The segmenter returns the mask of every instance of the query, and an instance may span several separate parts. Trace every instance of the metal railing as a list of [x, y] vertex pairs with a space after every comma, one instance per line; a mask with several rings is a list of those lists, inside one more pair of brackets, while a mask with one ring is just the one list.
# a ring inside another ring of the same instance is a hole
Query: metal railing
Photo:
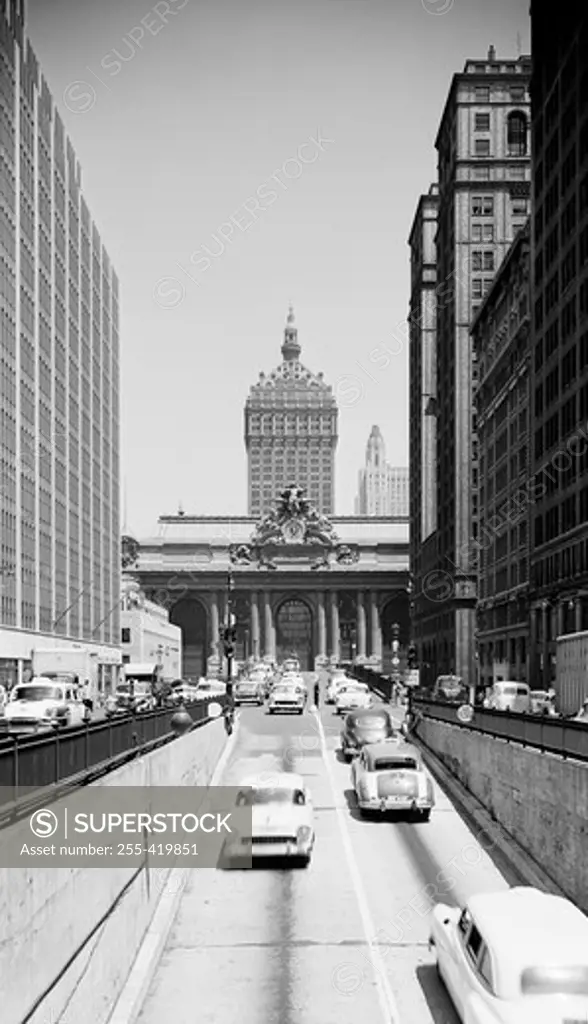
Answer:
[[[0, 804], [10, 800], [17, 800], [22, 792], [49, 786], [80, 776], [98, 766], [102, 767], [102, 775], [109, 769], [109, 762], [114, 769], [122, 761], [150, 744], [171, 739], [175, 734], [171, 727], [171, 719], [178, 710], [187, 710], [196, 725], [208, 722], [208, 707], [211, 701], [207, 698], [196, 702], [187, 703], [180, 708], [168, 708], [117, 717], [76, 727], [34, 734], [11, 735], [0, 739]], [[212, 699], [223, 706], [226, 700], [225, 696]]]
[[447, 702], [413, 698], [412, 702], [414, 711], [428, 718], [448, 723], [457, 728], [481, 733], [569, 758], [588, 761], [588, 725], [563, 718], [498, 711], [475, 706], [472, 721], [462, 723], [457, 717], [457, 705]]
[[385, 699], [389, 700], [392, 694], [393, 682], [390, 678], [368, 667], [360, 665], [354, 665], [348, 670], [349, 674], [360, 682], [364, 683]]

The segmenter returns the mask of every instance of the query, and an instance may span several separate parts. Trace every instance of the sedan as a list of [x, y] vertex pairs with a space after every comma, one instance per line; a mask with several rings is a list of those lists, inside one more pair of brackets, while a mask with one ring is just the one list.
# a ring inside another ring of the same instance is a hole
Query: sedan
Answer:
[[315, 840], [313, 819], [312, 798], [301, 775], [294, 773], [277, 773], [272, 779], [254, 777], [243, 779], [237, 799], [237, 806], [251, 807], [251, 835], [232, 837], [225, 848], [225, 856], [231, 861], [265, 858], [286, 858], [305, 867], [309, 864]]
[[303, 714], [306, 702], [306, 689], [296, 684], [290, 685], [278, 684], [272, 689], [268, 703], [268, 714], [281, 711], [294, 712]]
[[450, 994], [463, 1024], [583, 1024], [588, 1018], [588, 918], [568, 900], [530, 887], [516, 887], [498, 892], [480, 893], [471, 897], [463, 907], [452, 907], [439, 903], [433, 908], [429, 947], [435, 952], [438, 972]]
[[346, 760], [350, 761], [353, 757], [358, 756], [364, 746], [368, 744], [378, 743], [396, 739], [400, 740], [400, 736], [392, 721], [389, 712], [383, 708], [372, 709], [360, 709], [348, 715], [341, 733], [341, 751]]
[[351, 681], [345, 672], [341, 671], [336, 671], [332, 676], [329, 681], [326, 692], [326, 704], [335, 704], [338, 691], [345, 685], [349, 685]]
[[367, 685], [359, 683], [348, 683], [338, 689], [335, 701], [335, 713], [339, 715], [354, 709], [371, 707], [373, 701], [372, 696]]
[[352, 766], [352, 779], [359, 809], [364, 816], [374, 814], [380, 815], [392, 811], [410, 812], [423, 821], [428, 821], [435, 801], [432, 783], [422, 766], [417, 751], [408, 744], [400, 745], [394, 741], [366, 746]]

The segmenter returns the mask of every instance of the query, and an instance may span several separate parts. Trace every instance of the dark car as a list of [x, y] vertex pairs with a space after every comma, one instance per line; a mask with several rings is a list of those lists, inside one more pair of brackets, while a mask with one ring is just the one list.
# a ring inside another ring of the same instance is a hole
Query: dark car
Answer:
[[392, 720], [388, 711], [382, 708], [368, 708], [355, 711], [347, 715], [341, 735], [341, 750], [347, 762], [358, 755], [366, 744], [379, 743], [394, 739], [401, 739], [400, 735]]

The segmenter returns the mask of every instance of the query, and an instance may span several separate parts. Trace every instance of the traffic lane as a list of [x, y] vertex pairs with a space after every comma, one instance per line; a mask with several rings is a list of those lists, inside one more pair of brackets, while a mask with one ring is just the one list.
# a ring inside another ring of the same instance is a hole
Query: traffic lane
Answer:
[[[429, 823], [411, 823], [405, 819], [373, 821], [363, 819], [356, 808], [350, 769], [338, 756], [336, 741], [332, 735], [326, 739], [335, 777], [345, 799], [353, 848], [365, 882], [366, 896], [376, 928], [377, 941], [402, 1014], [409, 1021], [427, 1005], [433, 1021], [459, 1023], [447, 994], [434, 969], [434, 958], [428, 951], [432, 907], [439, 902], [460, 906], [474, 892], [504, 890], [509, 884], [492, 859], [492, 838], [470, 830], [441, 788], [434, 783], [437, 803]], [[359, 992], [375, 969], [358, 950], [347, 962], [346, 983], [350, 991], [355, 986]]]
[[[341, 955], [341, 949], [367, 942], [352, 881], [342, 858], [331, 791], [326, 780], [315, 716], [268, 716], [258, 709], [241, 710], [235, 747], [220, 784], [232, 785], [251, 773], [269, 776], [294, 767], [307, 778], [315, 803], [317, 839], [312, 864], [305, 870], [192, 871], [161, 961], [155, 973], [139, 1018], [140, 1024], [157, 1024], [169, 1016], [177, 1024], [233, 1022], [237, 1006], [240, 1024], [275, 1024], [317, 1024], [356, 1024], [358, 1013], [376, 1024], [384, 1024], [375, 984], [367, 985], [351, 1006], [346, 995], [328, 983]], [[312, 908], [311, 927], [299, 927], [308, 907]]]

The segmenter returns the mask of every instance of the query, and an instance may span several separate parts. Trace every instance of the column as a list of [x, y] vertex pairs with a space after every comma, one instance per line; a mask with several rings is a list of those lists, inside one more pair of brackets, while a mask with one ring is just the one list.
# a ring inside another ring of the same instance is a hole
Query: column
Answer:
[[371, 649], [370, 654], [381, 666], [382, 658], [382, 642], [379, 611], [376, 592], [370, 591], [370, 615], [371, 637]]
[[526, 667], [527, 671], [526, 678], [530, 685], [533, 686], [533, 680], [539, 678], [538, 649], [538, 609], [533, 607], [530, 612], [530, 625]]
[[367, 652], [366, 645], [366, 614], [364, 598], [364, 592], [358, 591], [356, 596], [357, 606], [357, 657], [365, 658]]
[[260, 643], [260, 626], [259, 611], [258, 594], [254, 592], [250, 596], [251, 624], [252, 654], [257, 661], [260, 657], [261, 648]]
[[264, 652], [267, 657], [275, 658], [274, 627], [270, 596], [268, 592], [264, 592], [264, 620], [265, 648]]
[[211, 653], [214, 654], [218, 652], [219, 640], [219, 597], [217, 593], [213, 593], [211, 596], [211, 615], [210, 619], [211, 623], [211, 636], [210, 643]]
[[543, 689], [549, 689], [550, 685], [549, 646], [549, 641], [551, 633], [550, 612], [550, 607], [545, 603], [542, 607], [542, 642], [543, 664]]
[[563, 602], [560, 602], [557, 607], [556, 631], [557, 629], [556, 635], [562, 635], [565, 630], [565, 606]]
[[338, 662], [340, 657], [340, 631], [339, 620], [338, 591], [331, 591], [330, 596], [331, 641], [331, 656], [334, 661]]
[[582, 612], [582, 603], [583, 599], [582, 596], [577, 596], [575, 604], [575, 632], [582, 632], [582, 623], [583, 619]]
[[326, 617], [325, 596], [325, 592], [319, 592], [318, 597], [318, 655], [321, 657], [326, 657], [327, 651], [327, 630]]

